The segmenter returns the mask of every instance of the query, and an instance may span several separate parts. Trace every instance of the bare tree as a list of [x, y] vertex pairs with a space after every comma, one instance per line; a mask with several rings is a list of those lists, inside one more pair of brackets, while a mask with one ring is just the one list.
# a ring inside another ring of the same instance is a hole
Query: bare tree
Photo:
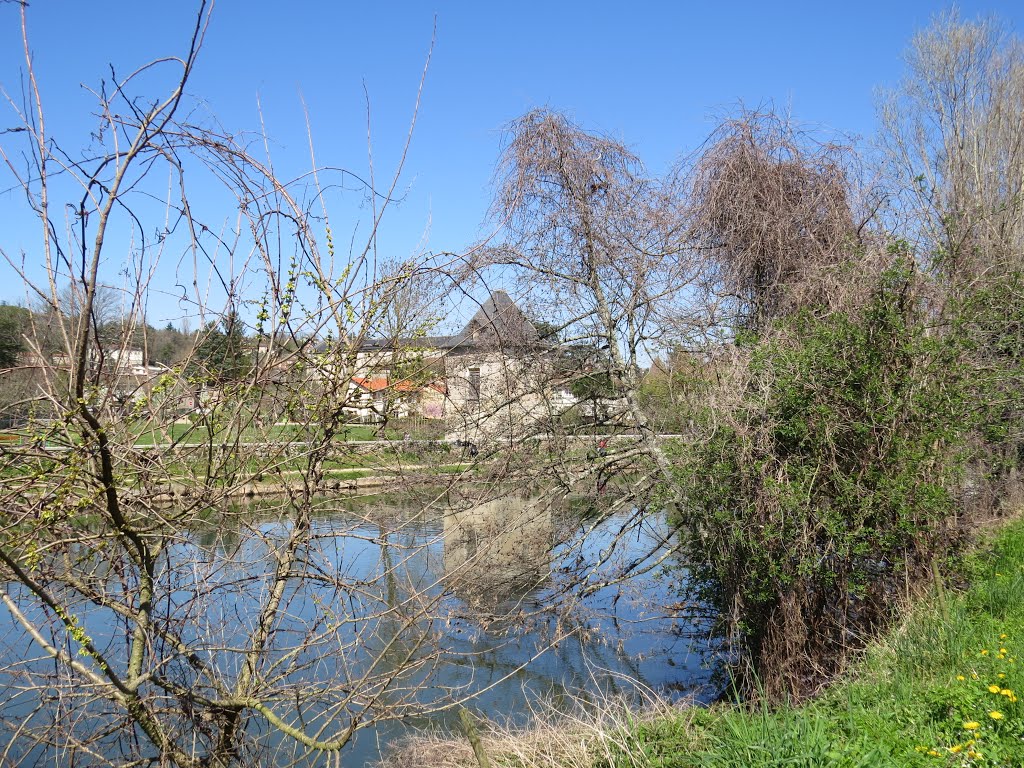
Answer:
[[995, 417], [1006, 426], [987, 430], [980, 443], [1000, 457], [975, 473], [988, 478], [996, 498], [1013, 492], [1022, 435], [1018, 428], [1024, 382], [1020, 373], [1019, 313], [1024, 255], [1024, 42], [996, 18], [965, 20], [954, 10], [938, 15], [929, 26], [914, 36], [906, 53], [907, 74], [898, 87], [884, 93], [880, 105], [881, 143], [898, 219], [892, 225], [914, 247], [915, 257], [937, 275], [937, 294], [951, 303], [943, 307], [946, 321], [961, 323], [953, 333], [974, 338], [974, 363], [981, 377], [995, 372], [1000, 381], [999, 393], [991, 396]]
[[665, 479], [671, 474], [637, 398], [642, 366], [650, 349], [657, 349], [670, 322], [678, 327], [698, 320], [686, 299], [700, 269], [687, 240], [688, 228], [676, 187], [647, 175], [638, 159], [619, 141], [585, 131], [560, 113], [536, 109], [510, 124], [491, 215], [503, 225], [500, 243], [483, 250], [476, 266], [509, 269], [520, 280], [521, 291], [557, 330], [564, 347], [577, 347], [580, 367], [569, 377], [603, 375], [609, 383], [625, 428], [638, 431], [642, 454], [655, 464], [655, 475]]
[[[380, 275], [372, 235], [344, 259], [335, 252], [326, 206], [315, 218], [302, 195], [321, 204], [323, 188], [304, 189], [282, 183], [243, 137], [201, 126], [185, 93], [208, 27], [210, 7], [201, 2], [187, 53], [148, 64], [95, 90], [99, 120], [89, 151], [78, 157], [49, 129], [29, 45], [27, 4], [19, 3], [27, 77], [26, 110], [11, 102], [21, 129], [4, 137], [0, 157], [39, 226], [37, 273], [4, 249], [1, 256], [25, 279], [26, 291], [49, 305], [49, 333], [28, 334], [45, 419], [33, 417], [19, 442], [0, 445], [0, 569], [7, 646], [25, 649], [23, 660], [5, 662], [0, 679], [8, 706], [0, 716], [7, 740], [0, 763], [42, 754], [66, 764], [215, 766], [287, 763], [340, 753], [359, 730], [424, 709], [422, 670], [437, 653], [434, 609], [446, 592], [436, 583], [417, 583], [408, 549], [392, 542], [378, 572], [353, 574], [341, 555], [345, 542], [367, 541], [366, 521], [354, 519], [326, 536], [317, 519], [320, 494], [338, 486], [353, 452], [343, 441], [361, 341], [374, 335], [411, 274]], [[110, 367], [103, 342], [104, 264], [124, 262], [128, 278], [119, 315], [119, 350], [126, 353], [143, 327], [149, 294], [167, 270], [161, 259], [173, 251], [194, 267], [179, 278], [186, 311], [205, 325], [227, 321], [237, 355], [245, 358], [231, 376], [213, 376], [192, 353], [171, 367], [139, 372]], [[211, 226], [193, 206], [192, 182], [228, 190], [240, 212], [234, 227]], [[390, 202], [399, 169], [388, 191], [367, 187], [375, 232]], [[132, 89], [170, 76], [168, 95], [152, 101]], [[237, 508], [240, 498], [277, 492], [256, 512]], [[166, 199], [154, 226], [152, 200]], [[267, 413], [286, 414], [286, 424], [266, 420]], [[29, 159], [27, 172], [14, 160], [21, 151]]]
[[[0, 445], [0, 633], [21, 655], [0, 663], [1, 763], [46, 759], [69, 765], [211, 766], [330, 763], [373, 726], [455, 706], [476, 692], [471, 653], [445, 648], [446, 627], [475, 605], [504, 622], [513, 629], [558, 606], [536, 654], [583, 630], [569, 613], [582, 597], [638, 569], [611, 554], [639, 525], [636, 516], [610, 535], [608, 551], [583, 551], [594, 521], [554, 524], [555, 491], [519, 507], [500, 498], [517, 459], [484, 450], [494, 461], [482, 467], [465, 455], [432, 476], [429, 466], [406, 472], [407, 449], [381, 441], [366, 449], [347, 442], [357, 398], [352, 381], [368, 373], [367, 348], [387, 335], [414, 342], [438, 311], [424, 300], [442, 263], [379, 259], [375, 235], [393, 198], [401, 166], [385, 185], [364, 184], [369, 235], [341, 254], [334, 247], [340, 225], [329, 209], [327, 170], [315, 168], [307, 185], [284, 183], [252, 148], [266, 143], [211, 126], [185, 94], [209, 24], [209, 6], [201, 2], [186, 55], [161, 59], [97, 88], [95, 127], [87, 153], [75, 154], [62, 136], [51, 136], [28, 42], [29, 6], [19, 2], [26, 57], [26, 109], [11, 101], [22, 130], [0, 136], [0, 157], [38, 227], [38, 271], [5, 249], [0, 254], [48, 310], [34, 315], [24, 358], [34, 377], [26, 426]], [[616, 374], [630, 377], [656, 306], [621, 294], [647, 254], [639, 248], [631, 266], [603, 251], [592, 313], [615, 327], [566, 316], [564, 326], [616, 341]], [[161, 367], [139, 348], [150, 300], [170, 280], [183, 295], [180, 312], [200, 331]], [[441, 486], [407, 509], [330, 514], [341, 503], [324, 495], [355, 484], [364, 465], [378, 467], [391, 491], [426, 477]], [[215, 226], [216, 209], [199, 211], [192, 193], [198, 184], [226, 191], [235, 221]], [[107, 264], [123, 264], [114, 344], [105, 339]], [[442, 657], [469, 664], [469, 678], [443, 696], [429, 687]], [[507, 304], [493, 304], [464, 338], [489, 338]], [[573, 567], [558, 572], [549, 555], [557, 539], [575, 556]], [[550, 604], [531, 607], [524, 592], [547, 580], [552, 583]], [[424, 567], [424, 559], [446, 533], [444, 573]], [[153, 101], [135, 89], [170, 80], [168, 95]], [[671, 292], [665, 276], [643, 288], [651, 295]], [[655, 226], [632, 231], [653, 245], [662, 239]], [[465, 476], [477, 481], [453, 498], [447, 492]], [[655, 205], [647, 193], [630, 201], [638, 212]], [[620, 329], [632, 327], [631, 346], [621, 347]], [[535, 332], [512, 342], [517, 348], [537, 342]], [[492, 523], [478, 507], [492, 500]], [[630, 306], [644, 308], [634, 327]], [[603, 565], [608, 577], [590, 578]]]
[[923, 258], [954, 282], [965, 286], [989, 272], [999, 274], [1022, 267], [1021, 254], [1024, 241], [1024, 45], [996, 20], [963, 21], [955, 10], [944, 13], [914, 37], [906, 55], [908, 74], [898, 88], [885, 92], [880, 103], [881, 139], [904, 227]]
[[854, 157], [848, 148], [829, 142], [821, 142], [772, 112], [747, 112], [724, 122], [715, 132], [689, 172], [694, 235], [708, 256], [712, 293], [726, 297], [735, 310], [731, 325], [764, 331], [771, 321], [799, 306], [830, 302], [840, 284], [848, 285], [850, 274], [834, 274], [830, 281], [828, 272], [839, 273], [867, 220], [856, 221], [848, 171]]

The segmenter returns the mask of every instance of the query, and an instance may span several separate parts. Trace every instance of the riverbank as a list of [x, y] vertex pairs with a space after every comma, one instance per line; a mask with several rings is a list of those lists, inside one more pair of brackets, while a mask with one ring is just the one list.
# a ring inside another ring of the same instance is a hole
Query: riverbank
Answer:
[[[748, 710], [734, 706], [671, 708], [655, 702], [642, 714], [616, 704], [595, 713], [538, 722], [533, 730], [510, 734], [487, 728], [482, 742], [492, 765], [522, 768], [710, 768], [798, 766], [809, 768], [872, 768], [879, 766], [1023, 766], [1024, 758], [1024, 670], [1024, 519], [1017, 518], [983, 541], [973, 553], [964, 553], [961, 568], [966, 587], [956, 590], [935, 586], [918, 604], [905, 621], [866, 649], [860, 662], [818, 698], [801, 707]], [[389, 765], [422, 765], [428, 768], [477, 768], [468, 743], [427, 738], [385, 762]]]
[[[395, 487], [400, 484], [413, 485], [435, 482], [442, 477], [449, 477], [470, 471], [475, 465], [460, 462], [447, 464], [427, 465], [392, 465], [325, 471], [322, 480], [316, 489], [318, 493], [349, 492]], [[272, 480], [255, 480], [226, 489], [221, 493], [228, 498], [249, 498], [284, 495], [304, 491], [305, 482], [300, 471], [286, 471], [278, 473]], [[170, 483], [167, 488], [149, 489], [148, 496], [154, 501], [169, 503], [185, 498], [194, 493], [193, 487], [180, 483]]]

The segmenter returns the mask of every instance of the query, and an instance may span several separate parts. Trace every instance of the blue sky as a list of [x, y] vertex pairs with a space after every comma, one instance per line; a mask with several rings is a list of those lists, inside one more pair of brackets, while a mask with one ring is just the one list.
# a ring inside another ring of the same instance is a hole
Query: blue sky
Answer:
[[[319, 163], [367, 172], [365, 87], [372, 117], [374, 165], [379, 176], [393, 171], [406, 132], [436, 22], [436, 37], [418, 121], [403, 175], [404, 202], [385, 221], [383, 247], [401, 259], [421, 249], [459, 251], [481, 237], [503, 125], [535, 106], [565, 110], [584, 126], [623, 139], [656, 174], [701, 144], [719, 115], [741, 101], [752, 107], [771, 101], [804, 122], [867, 137], [874, 131], [874, 89], [897, 83], [902, 71], [901, 55], [914, 31], [948, 5], [936, 2], [778, 3], [429, 2], [355, 3], [317, 1], [286, 3], [257, 0], [219, 0], [191, 90], [231, 132], [259, 128], [258, 97], [281, 175], [301, 172], [309, 163], [302, 98], [307, 105]], [[154, 57], [182, 52], [187, 43], [195, 2], [162, 2], [34, 0], [29, 7], [30, 37], [52, 131], [76, 147], [88, 141], [90, 99], [80, 84], [96, 84], [112, 64], [120, 73]], [[25, 225], [7, 177], [0, 177], [0, 245], [31, 260], [36, 230]], [[16, 7], [0, 3], [0, 85], [16, 96], [23, 70]], [[1024, 28], [1024, 3], [994, 0], [959, 4], [963, 17], [995, 13], [1020, 33]], [[17, 280], [0, 267], [0, 299], [15, 303], [24, 297]], [[181, 316], [171, 298], [155, 303], [153, 322]], [[335, 219], [336, 240], [355, 230], [358, 212]], [[0, 128], [14, 123], [6, 108]]]

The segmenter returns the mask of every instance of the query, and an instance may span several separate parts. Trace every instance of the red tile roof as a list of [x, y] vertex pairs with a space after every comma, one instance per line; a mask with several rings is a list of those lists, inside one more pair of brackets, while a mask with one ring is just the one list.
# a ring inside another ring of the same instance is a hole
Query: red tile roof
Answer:
[[367, 391], [374, 393], [391, 387], [393, 391], [407, 393], [420, 391], [429, 388], [444, 395], [448, 389], [443, 382], [434, 381], [422, 386], [418, 385], [411, 380], [405, 379], [391, 384], [386, 376], [372, 376], [370, 377], [353, 377], [352, 381]]

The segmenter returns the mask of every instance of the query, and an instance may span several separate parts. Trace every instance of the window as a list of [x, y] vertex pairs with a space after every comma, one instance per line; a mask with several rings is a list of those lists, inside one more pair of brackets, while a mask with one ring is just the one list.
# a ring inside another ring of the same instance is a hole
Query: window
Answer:
[[479, 408], [481, 387], [480, 368], [470, 368], [468, 371], [469, 389], [468, 394], [468, 403], [473, 408]]

